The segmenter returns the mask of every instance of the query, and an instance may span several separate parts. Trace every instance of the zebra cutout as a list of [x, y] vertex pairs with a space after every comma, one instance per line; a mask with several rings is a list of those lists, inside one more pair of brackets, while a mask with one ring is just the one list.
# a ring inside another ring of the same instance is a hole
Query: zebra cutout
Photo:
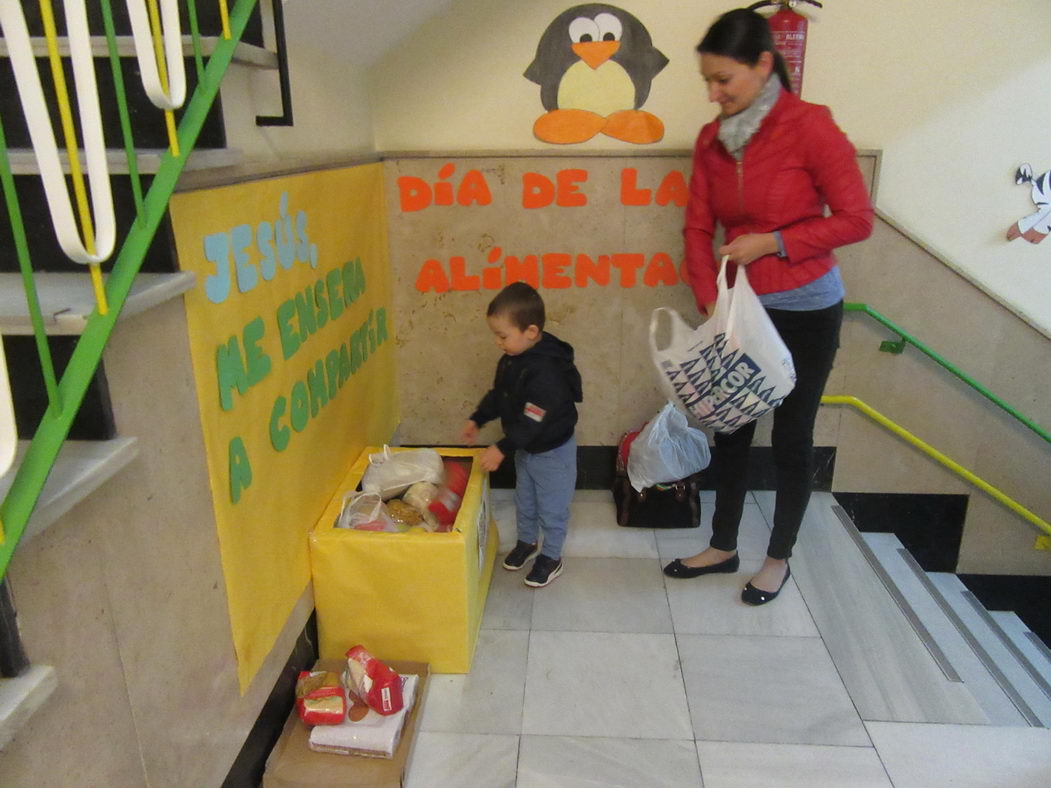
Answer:
[[1023, 163], [1016, 172], [1015, 177], [1016, 184], [1032, 183], [1031, 197], [1037, 208], [1036, 212], [1020, 219], [1009, 227], [1006, 237], [1009, 242], [1020, 237], [1033, 244], [1040, 243], [1051, 231], [1051, 170], [1034, 178], [1031, 164]]

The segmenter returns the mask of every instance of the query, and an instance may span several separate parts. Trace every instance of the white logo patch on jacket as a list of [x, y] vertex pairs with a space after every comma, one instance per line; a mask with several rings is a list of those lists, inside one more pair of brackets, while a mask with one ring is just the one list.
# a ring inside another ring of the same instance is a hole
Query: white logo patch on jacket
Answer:
[[537, 422], [542, 422], [546, 414], [546, 411], [538, 406], [530, 402], [526, 402], [524, 409], [524, 415], [529, 418]]

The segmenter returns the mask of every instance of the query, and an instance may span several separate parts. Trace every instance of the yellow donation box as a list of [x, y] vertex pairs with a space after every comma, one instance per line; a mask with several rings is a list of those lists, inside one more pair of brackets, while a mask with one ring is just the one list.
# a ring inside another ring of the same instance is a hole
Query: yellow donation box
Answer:
[[344, 493], [357, 488], [369, 463], [368, 455], [380, 449], [366, 448], [345, 478], [310, 536], [310, 550], [321, 659], [343, 658], [348, 649], [360, 643], [379, 659], [427, 662], [435, 673], [467, 673], [470, 669], [499, 541], [489, 506], [488, 474], [479, 467], [480, 449], [436, 449], [443, 457], [472, 459], [467, 488], [451, 532], [428, 533], [417, 528], [402, 534], [335, 528]]

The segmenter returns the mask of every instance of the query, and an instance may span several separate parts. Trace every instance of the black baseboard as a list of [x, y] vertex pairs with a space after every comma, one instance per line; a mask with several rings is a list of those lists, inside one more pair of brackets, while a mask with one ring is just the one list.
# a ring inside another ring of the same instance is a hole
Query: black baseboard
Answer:
[[894, 533], [925, 571], [942, 572], [955, 572], [957, 565], [968, 499], [965, 495], [871, 493], [835, 492], [834, 496], [861, 532]]
[[991, 575], [959, 574], [959, 578], [983, 605], [989, 610], [1003, 610], [1015, 612], [1031, 631], [1051, 649], [1051, 617], [1047, 613], [1047, 604], [1051, 596], [1051, 577], [1044, 576]]
[[[577, 489], [612, 489], [615, 475], [616, 446], [578, 446], [578, 462]], [[776, 488], [776, 474], [771, 446], [757, 446], [752, 448], [749, 457], [748, 477], [750, 490], [770, 490]], [[835, 458], [835, 447], [815, 447], [813, 487], [817, 490], [827, 491], [831, 489]], [[493, 488], [513, 488], [515, 484], [514, 462], [508, 459], [494, 472], [490, 474], [490, 483]], [[713, 447], [711, 465], [701, 473], [701, 489], [714, 489], [718, 462], [718, 451]]]
[[223, 788], [256, 788], [261, 785], [267, 758], [277, 741], [294, 704], [296, 682], [300, 671], [312, 668], [318, 659], [316, 614], [312, 614], [304, 629], [300, 634], [290, 656], [243, 746], [223, 783]]

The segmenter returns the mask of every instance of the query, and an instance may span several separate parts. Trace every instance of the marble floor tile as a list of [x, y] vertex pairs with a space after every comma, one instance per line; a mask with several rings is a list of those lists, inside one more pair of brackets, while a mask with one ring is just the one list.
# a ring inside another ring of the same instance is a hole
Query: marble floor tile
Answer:
[[975, 725], [870, 722], [866, 724], [873, 743], [896, 788], [929, 788], [933, 786], [952, 786], [956, 788], [1030, 788], [1051, 785], [1051, 728], [1003, 727]]
[[530, 630], [535, 594], [522, 584], [529, 568], [524, 568], [516, 572], [505, 570], [501, 565], [503, 558], [502, 554], [498, 558], [494, 569], [481, 625], [483, 629]]
[[718, 574], [688, 579], [664, 578], [676, 634], [755, 635], [816, 637], [819, 633], [794, 581], [790, 578], [776, 600], [763, 606], [749, 606], [740, 600], [742, 587], [761, 567], [761, 560], [742, 561], [741, 569], [736, 574]]
[[[699, 552], [708, 546], [712, 534], [711, 525], [714, 504], [706, 506], [702, 502], [702, 518], [700, 527], [685, 529], [655, 529], [657, 547], [661, 560], [665, 563], [675, 558], [685, 557]], [[743, 561], [761, 559], [766, 555], [770, 535], [769, 526], [760, 509], [756, 504], [746, 503], [744, 507], [738, 537], [738, 549]]]
[[467, 674], [431, 674], [420, 728], [424, 731], [462, 733], [498, 733], [517, 734], [521, 731], [522, 708], [529, 637], [529, 632], [484, 629], [480, 633], [471, 672]]
[[694, 741], [683, 741], [535, 736], [523, 736], [520, 745], [517, 788], [594, 788], [598, 786], [617, 788], [693, 788], [700, 785], [700, 774]]
[[870, 742], [863, 725], [820, 638], [678, 635], [677, 639], [695, 733], [698, 740], [868, 746]]
[[523, 586], [522, 592], [534, 594], [532, 630], [567, 630], [585, 632], [672, 633], [672, 621], [659, 562], [654, 558], [565, 558], [563, 575], [550, 586], [534, 591]]
[[693, 736], [674, 637], [669, 635], [561, 632], [533, 632], [530, 639], [522, 733], [561, 736], [590, 736], [644, 739], [687, 739]]
[[628, 558], [656, 558], [658, 554], [653, 531], [650, 529], [618, 526], [616, 519], [616, 512], [610, 492], [603, 492], [608, 499], [604, 501], [581, 499], [581, 493], [601, 491], [578, 491], [571, 508], [571, 522], [563, 554], [570, 557], [607, 558], [619, 557]]
[[737, 742], [709, 742], [697, 741], [697, 748], [705, 788], [764, 788], [771, 785], [780, 788], [814, 788], [818, 786], [841, 788], [890, 788], [891, 784], [875, 750], [870, 747], [741, 743]]
[[481, 788], [515, 788], [519, 741], [519, 736], [421, 732], [416, 742], [411, 761], [408, 766], [405, 785], [409, 788]]

